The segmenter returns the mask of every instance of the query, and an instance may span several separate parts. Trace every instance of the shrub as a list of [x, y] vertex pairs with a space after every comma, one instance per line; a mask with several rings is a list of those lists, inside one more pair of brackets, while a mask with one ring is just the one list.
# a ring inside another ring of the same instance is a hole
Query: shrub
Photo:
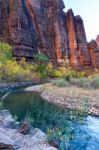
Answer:
[[99, 88], [99, 76], [90, 76], [89, 78], [85, 78], [87, 77], [76, 79], [78, 78], [72, 78], [70, 79], [70, 83], [74, 85], [78, 85], [79, 87], [86, 88]]
[[8, 81], [28, 81], [33, 80], [33, 76], [34, 72], [33, 72], [30, 64], [26, 63], [25, 63], [24, 67], [22, 64], [18, 64], [15, 60], [11, 61], [13, 60], [9, 60], [5, 62], [0, 68], [0, 76], [1, 80]]
[[57, 79], [59, 80], [54, 80], [52, 81], [52, 85], [55, 85], [61, 87], [69, 86], [69, 82], [68, 82], [64, 79]]
[[76, 85], [83, 88], [92, 88], [91, 84], [91, 80], [90, 80], [87, 78], [71, 78], [70, 81], [71, 84]]
[[48, 76], [47, 77], [46, 65], [44, 64], [38, 64], [36, 68], [36, 72], [40, 74], [40, 78], [43, 79], [47, 78]]
[[79, 79], [77, 78], [71, 78], [70, 81], [71, 84], [75, 85], [79, 85]]
[[0, 64], [2, 64], [6, 61], [8, 60], [12, 60], [12, 49], [10, 45], [6, 43], [0, 42]]
[[39, 54], [39, 53], [35, 55], [34, 54], [35, 61], [42, 62], [49, 62], [49, 58], [45, 55], [43, 54]]
[[54, 69], [52, 63], [48, 63], [46, 67], [46, 71], [49, 76], [51, 76], [53, 69]]
[[90, 80], [87, 78], [80, 78], [78, 84], [80, 87], [85, 88], [91, 88], [91, 80]]
[[61, 78], [62, 77], [62, 73], [58, 70], [54, 70], [53, 73], [54, 77], [60, 77]]
[[85, 77], [85, 72], [83, 71], [79, 72], [78, 73], [78, 77]]
[[61, 72], [64, 77], [65, 75], [67, 72], [67, 71], [66, 67], [59, 67], [59, 71]]
[[70, 81], [71, 76], [68, 74], [65, 76], [65, 80], [67, 81]]
[[92, 82], [92, 87], [97, 88], [99, 88], [99, 76], [97, 76], [93, 78], [91, 82]]
[[13, 80], [15, 80], [16, 75], [19, 70], [18, 63], [17, 65], [16, 61], [13, 61], [9, 60], [7, 61], [2, 65], [0, 69], [0, 73], [2, 77], [1, 78], [8, 81]]
[[57, 69], [53, 69], [49, 72], [47, 72], [48, 76], [49, 76], [53, 78], [61, 78], [62, 77], [62, 73]]

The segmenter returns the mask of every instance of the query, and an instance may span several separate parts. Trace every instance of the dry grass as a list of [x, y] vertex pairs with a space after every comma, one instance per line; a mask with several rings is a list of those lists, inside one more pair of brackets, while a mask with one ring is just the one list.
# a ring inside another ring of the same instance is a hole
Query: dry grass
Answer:
[[76, 97], [74, 98], [81, 96], [85, 96], [83, 95], [88, 96], [95, 97], [99, 99], [99, 89], [85, 89], [75, 86], [61, 87], [54, 86], [50, 83], [48, 84], [43, 85], [42, 89], [44, 92], [44, 90], [53, 92], [57, 94], [59, 94], [65, 96]]
[[55, 93], [57, 95], [64, 96], [72, 98], [72, 100], [76, 101], [74, 100], [78, 99], [76, 100], [78, 101], [85, 97], [89, 98], [90, 101], [92, 105], [94, 105], [99, 106], [99, 89], [86, 89], [80, 88], [76, 86], [62, 87], [53, 86], [50, 82], [49, 84], [47, 84], [43, 85], [42, 90], [42, 91], [46, 91], [50, 92], [54, 94]]

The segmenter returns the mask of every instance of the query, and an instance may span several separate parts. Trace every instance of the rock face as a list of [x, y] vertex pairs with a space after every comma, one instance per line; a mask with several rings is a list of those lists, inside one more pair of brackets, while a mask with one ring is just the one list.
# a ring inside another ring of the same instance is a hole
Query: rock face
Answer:
[[99, 49], [99, 34], [96, 39], [96, 43], [97, 43]]
[[94, 68], [99, 68], [99, 48], [95, 40], [92, 40], [92, 41], [88, 43], [88, 47], [90, 54], [91, 66]]
[[29, 60], [33, 59], [33, 55], [39, 52], [39, 51], [45, 54], [50, 58], [53, 63], [56, 62], [61, 62], [62, 58], [66, 58], [68, 59], [71, 66], [75, 67], [92, 66], [91, 62], [92, 62], [89, 49], [87, 43], [87, 41], [83, 22], [82, 18], [79, 16], [74, 16], [73, 12], [70, 8], [66, 14], [64, 11], [64, 4], [63, 0], [10, 0], [0, 0], [0, 39], [8, 42], [12, 45], [13, 49], [13, 56], [17, 58], [15, 59], [20, 59], [24, 57]]

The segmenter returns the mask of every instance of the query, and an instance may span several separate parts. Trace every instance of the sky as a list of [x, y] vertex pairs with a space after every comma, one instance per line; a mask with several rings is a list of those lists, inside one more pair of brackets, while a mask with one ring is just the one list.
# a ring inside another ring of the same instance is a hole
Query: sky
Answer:
[[80, 15], [83, 19], [86, 33], [87, 37], [87, 40], [90, 41], [92, 39], [96, 39], [96, 38], [99, 33], [99, 0], [64, 0], [65, 6], [66, 7], [65, 10], [66, 11], [71, 8], [73, 9], [75, 15]]

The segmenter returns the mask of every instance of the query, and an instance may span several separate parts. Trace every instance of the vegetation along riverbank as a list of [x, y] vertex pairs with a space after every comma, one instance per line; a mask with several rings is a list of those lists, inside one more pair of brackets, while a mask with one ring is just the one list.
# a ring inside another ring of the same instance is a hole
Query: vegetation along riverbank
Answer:
[[[8, 99], [10, 91], [13, 93], [14, 89], [18, 88], [22, 88], [23, 92], [21, 97], [20, 91], [18, 94], [20, 101], [24, 102], [23, 98], [25, 94], [27, 98], [28, 97], [26, 93], [37, 92], [41, 95], [41, 97], [46, 104], [45, 106], [44, 102], [39, 108], [39, 103], [35, 106], [36, 101], [34, 105], [30, 105], [35, 107], [34, 111], [35, 110], [34, 114], [36, 114], [36, 118], [32, 116], [33, 117], [28, 117], [28, 121], [32, 122], [32, 125], [35, 127], [34, 121], [37, 125], [37, 127], [46, 132], [47, 136], [47, 140], [51, 145], [59, 148], [63, 146], [66, 138], [71, 139], [72, 134], [68, 132], [68, 127], [72, 126], [69, 124], [66, 126], [66, 122], [71, 122], [70, 120], [77, 121], [77, 119], [83, 120], [88, 114], [99, 117], [99, 70], [95, 69], [84, 68], [79, 70], [77, 70], [68, 65], [68, 64], [65, 60], [62, 65], [54, 66], [45, 55], [39, 54], [35, 55], [35, 61], [30, 63], [23, 58], [18, 62], [13, 58], [11, 56], [11, 48], [8, 44], [4, 43], [0, 43], [1, 45], [1, 53], [4, 58], [0, 60], [0, 90], [4, 95], [1, 94], [0, 108], [3, 109], [4, 101], [2, 100], [11, 100], [11, 97]], [[26, 137], [22, 137], [18, 134], [14, 135], [14, 132], [11, 138], [15, 137], [16, 141], [22, 138], [21, 140], [22, 144], [24, 140], [27, 141]], [[53, 108], [47, 109], [48, 105], [53, 104], [51, 107], [58, 106], [57, 110]], [[68, 110], [69, 112], [68, 117], [69, 115], [68, 121], [66, 117]], [[27, 106], [27, 102], [31, 99], [30, 97], [25, 101]], [[11, 143], [13, 145], [20, 146], [20, 143], [16, 144]], [[26, 142], [29, 147], [31, 144], [31, 138], [30, 143]], [[37, 149], [39, 150], [41, 145], [38, 146], [38, 143], [36, 143], [39, 148]], [[20, 136], [17, 140], [15, 136]], [[12, 132], [12, 128], [10, 131], [7, 130], [7, 132]], [[28, 134], [29, 138], [34, 135], [29, 135]], [[13, 100], [17, 98], [13, 97]], [[15, 105], [18, 100], [15, 101]], [[61, 120], [62, 124], [59, 124]], [[64, 149], [61, 148], [59, 149], [64, 150]], [[48, 112], [48, 113], [45, 111], [48, 110]], [[44, 106], [44, 110], [42, 110], [43, 108]], [[17, 131], [15, 128], [15, 132]], [[50, 146], [46, 145], [50, 148]], [[47, 148], [46, 146], [47, 150], [50, 150]], [[1, 121], [2, 123], [2, 116]], [[23, 108], [23, 103], [22, 106]], [[5, 146], [7, 145], [2, 145]], [[51, 147], [53, 149], [55, 149]]]

